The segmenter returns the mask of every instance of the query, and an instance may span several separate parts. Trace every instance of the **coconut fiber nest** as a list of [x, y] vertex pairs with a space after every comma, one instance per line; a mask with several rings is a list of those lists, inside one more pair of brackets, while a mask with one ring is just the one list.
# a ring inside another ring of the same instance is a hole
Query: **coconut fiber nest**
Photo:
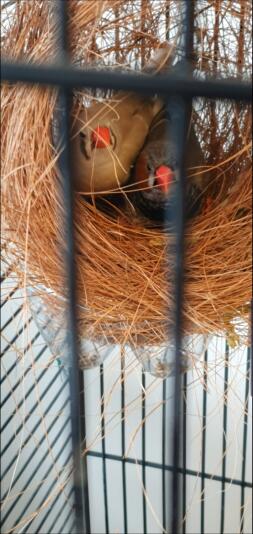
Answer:
[[[209, 182], [203, 193], [205, 206], [187, 223], [185, 237], [185, 276], [183, 318], [184, 335], [218, 333], [229, 336], [232, 343], [246, 342], [251, 291], [251, 115], [249, 106], [229, 101], [214, 101], [197, 98], [193, 103], [192, 122], [203, 151], [204, 169], [208, 170]], [[75, 193], [76, 270], [79, 307], [78, 323], [80, 335], [90, 339], [135, 346], [139, 344], [156, 345], [165, 343], [172, 324], [173, 294], [173, 233], [156, 226], [130, 208], [126, 195], [127, 187], [107, 197]], [[2, 204], [4, 251], [5, 261], [13, 264], [21, 286], [37, 288], [57, 315], [65, 305], [65, 285], [62, 255], [65, 243], [61, 217], [64, 210], [59, 189], [60, 178], [57, 165], [59, 154], [52, 135], [57, 97], [57, 90], [31, 85], [3, 83], [2, 91]], [[136, 2], [125, 0], [71, 1], [70, 6], [71, 55], [74, 65], [81, 67], [86, 65], [111, 69], [139, 70], [145, 65], [158, 42], [166, 40], [173, 45], [176, 57], [180, 57], [181, 14], [179, 2], [159, 0]], [[200, 0], [195, 7], [194, 63], [195, 75], [204, 78], [208, 75], [229, 76], [247, 79], [250, 75], [251, 1], [224, 2]], [[48, 1], [18, 2], [10, 10], [2, 8], [2, 55], [8, 59], [51, 63], [55, 58], [55, 20]], [[111, 95], [88, 91], [74, 91], [75, 109], [98, 97], [108, 99]]]

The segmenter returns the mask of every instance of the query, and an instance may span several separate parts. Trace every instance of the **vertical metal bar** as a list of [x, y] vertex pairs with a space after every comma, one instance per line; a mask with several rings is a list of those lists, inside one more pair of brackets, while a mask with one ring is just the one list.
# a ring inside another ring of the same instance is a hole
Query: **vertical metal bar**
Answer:
[[183, 381], [183, 443], [182, 447], [183, 459], [183, 477], [182, 500], [182, 513], [183, 521], [182, 530], [182, 534], [186, 534], [186, 483], [187, 451], [187, 374], [185, 371]]
[[222, 484], [221, 493], [221, 513], [220, 530], [220, 534], [224, 534], [225, 512], [225, 488], [226, 466], [226, 446], [227, 424], [227, 403], [228, 381], [228, 375], [229, 353], [229, 347], [226, 341], [225, 354], [225, 360], [224, 365], [225, 363], [224, 380], [224, 396], [223, 419], [223, 428], [222, 451], [222, 481], [221, 486]]
[[251, 300], [250, 319], [250, 327], [251, 331], [250, 342], [250, 357], [249, 355], [250, 361], [250, 366], [251, 384], [251, 396], [253, 396], [253, 319], [253, 300]]
[[[53, 521], [47, 529], [48, 533], [52, 533], [56, 524], [58, 520], [62, 515], [63, 513], [64, 520], [62, 524], [58, 529], [59, 533], [66, 532], [66, 525], [71, 515], [73, 520], [73, 511], [74, 510], [70, 509], [68, 514], [64, 518], [64, 514], [66, 506], [66, 502], [64, 500], [63, 504], [60, 509], [57, 510], [57, 514], [54, 514], [55, 516]], [[59, 492], [50, 507], [50, 511], [54, 511], [54, 507], [57, 505], [57, 501], [58, 501], [61, 494], [60, 492]], [[67, 495], [67, 502], [71, 497], [72, 492], [73, 494], [73, 487], [72, 487]], [[74, 522], [71, 527], [68, 532], [72, 533], [72, 529], [74, 526]], [[45, 515], [44, 517], [41, 526], [45, 523], [46, 519]]]
[[121, 361], [121, 414], [122, 418], [121, 427], [121, 440], [122, 462], [122, 473], [123, 495], [123, 507], [124, 529], [124, 534], [128, 534], [127, 513], [127, 503], [126, 480], [126, 463], [124, 458], [125, 452], [125, 443], [126, 445], [125, 438], [125, 358], [122, 350]]
[[143, 420], [142, 427], [142, 462], [143, 460], [142, 469], [142, 473], [143, 495], [143, 534], [147, 534], [147, 518], [146, 501], [146, 497], [144, 492], [146, 489], [146, 468], [145, 464], [146, 460], [146, 442], [145, 444], [146, 436], [146, 427], [145, 423], [146, 411], [146, 404], [145, 400], [146, 392], [146, 381], [145, 372], [142, 371], [142, 422]]
[[107, 485], [106, 462], [105, 438], [105, 430], [104, 407], [104, 378], [103, 374], [104, 372], [102, 364], [100, 367], [100, 386], [101, 408], [101, 425], [102, 447], [102, 473], [103, 477], [104, 497], [105, 522], [106, 534], [109, 534], [109, 523], [108, 508]]
[[[84, 440], [84, 444], [85, 446], [86, 434], [86, 430], [85, 407], [85, 391], [84, 372], [83, 370], [79, 370], [80, 401], [80, 430], [81, 440]], [[87, 456], [81, 459], [84, 465], [86, 479], [87, 483], [84, 484], [83, 489], [84, 507], [86, 527], [87, 534], [89, 534], [90, 530], [90, 518], [89, 495], [88, 479], [87, 472]]]
[[244, 528], [244, 520], [245, 488], [244, 484], [245, 480], [246, 468], [246, 459], [247, 445], [248, 423], [248, 419], [249, 397], [250, 389], [249, 385], [250, 379], [250, 364], [251, 350], [248, 346], [247, 353], [246, 371], [245, 384], [245, 392], [244, 417], [243, 424], [244, 422], [243, 433], [243, 440], [242, 463], [242, 470], [241, 479], [242, 483], [241, 490], [241, 496], [240, 519], [240, 534], [243, 534]]
[[167, 384], [166, 380], [163, 380], [162, 397], [163, 401], [162, 408], [162, 516], [163, 528], [166, 532], [167, 527], [166, 510], [166, 472], [165, 468], [166, 460], [166, 384]]
[[[125, 355], [124, 348], [122, 348], [121, 353], [121, 419], [121, 444], [122, 466], [122, 483], [123, 505], [124, 534], [128, 534], [127, 515], [127, 502], [126, 479], [126, 464], [124, 456], [125, 454], [125, 444], [126, 446], [125, 437]], [[119, 58], [120, 45], [120, 37], [119, 26], [117, 23], [115, 26], [115, 46], [116, 50], [115, 54], [115, 58], [118, 64], [120, 57]], [[115, 19], [118, 20], [119, 16], [119, 6], [116, 5], [114, 11], [115, 15]]]
[[141, 68], [143, 68], [145, 64], [145, 53], [146, 49], [145, 44], [145, 28], [146, 16], [146, 12], [145, 7], [147, 7], [144, 2], [145, 1], [141, 0], [140, 13], [140, 23], [141, 43]]
[[[175, 130], [175, 137], [178, 148], [179, 180], [175, 202], [175, 221], [176, 225], [175, 262], [175, 350], [174, 354], [175, 370], [174, 400], [173, 443], [173, 465], [172, 488], [172, 505], [171, 532], [176, 533], [179, 531], [179, 474], [178, 472], [180, 455], [180, 427], [181, 383], [180, 366], [181, 368], [181, 342], [182, 320], [183, 287], [184, 281], [184, 178], [185, 174], [184, 167], [184, 158], [185, 154], [188, 117], [190, 113], [190, 103], [176, 97], [170, 100], [170, 112], [172, 115], [172, 129]], [[183, 4], [184, 12], [184, 41], [183, 46], [184, 56], [186, 60], [191, 58], [193, 47], [194, 0], [190, 1], [185, 0]]]
[[[60, 155], [59, 164], [62, 177], [62, 203], [64, 207], [64, 224], [66, 248], [64, 253], [67, 293], [67, 336], [66, 343], [69, 359], [69, 375], [71, 406], [72, 441], [73, 451], [73, 476], [76, 523], [76, 531], [81, 533], [90, 532], [88, 504], [84, 499], [84, 495], [88, 496], [88, 486], [86, 462], [81, 457], [81, 445], [82, 441], [81, 432], [82, 428], [80, 406], [80, 393], [83, 389], [82, 374], [79, 369], [79, 352], [77, 332], [76, 288], [74, 232], [74, 211], [73, 192], [71, 180], [71, 158], [69, 138], [70, 126], [70, 116], [72, 104], [72, 95], [68, 90], [60, 89], [59, 96], [60, 107], [59, 124], [59, 130], [61, 134], [63, 149]], [[69, 62], [69, 55], [68, 4], [67, 0], [58, 0], [56, 5], [58, 17], [57, 23], [58, 31], [58, 61], [64, 64]]]
[[202, 451], [201, 474], [201, 533], [204, 534], [205, 532], [205, 480], [204, 473], [205, 475], [206, 452], [206, 429], [207, 407], [207, 371], [208, 353], [209, 352], [205, 351], [204, 360], [204, 373], [203, 380], [204, 378], [203, 391], [202, 417]]
[[166, 40], [169, 41], [170, 39], [170, 21], [171, 23], [170, 16], [170, 10], [171, 4], [170, 0], [166, 0], [165, 9], [165, 22]]

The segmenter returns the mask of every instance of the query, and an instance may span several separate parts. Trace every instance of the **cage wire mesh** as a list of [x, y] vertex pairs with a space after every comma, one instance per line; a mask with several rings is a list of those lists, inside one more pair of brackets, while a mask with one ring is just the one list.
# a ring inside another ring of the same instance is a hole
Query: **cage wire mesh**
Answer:
[[[13, 275], [2, 283], [2, 315], [4, 319], [2, 329], [1, 437], [2, 469], [2, 532], [75, 532], [73, 506], [73, 482], [71, 476], [71, 464], [72, 452], [68, 380], [60, 362], [49, 351], [29, 312], [24, 310], [22, 290], [15, 286]], [[141, 368], [130, 350], [123, 355], [114, 347], [103, 366], [84, 372], [86, 419], [86, 432], [91, 532], [161, 532], [169, 522], [167, 501], [170, 497], [169, 489], [171, 480], [172, 378], [165, 380], [142, 374]], [[249, 401], [249, 379], [250, 357], [246, 348], [229, 350], [222, 338], [212, 338], [204, 359], [184, 375], [181, 428], [183, 445], [180, 473], [182, 488], [182, 508], [185, 518], [182, 529], [186, 532], [242, 532], [251, 533], [252, 454], [251, 405]]]
[[[68, 345], [65, 334], [66, 319], [64, 310], [56, 316], [51, 307], [45, 306], [44, 295], [48, 288], [26, 285], [20, 281], [20, 268], [13, 253], [13, 263], [6, 257], [2, 264], [2, 366], [1, 393], [2, 425], [1, 430], [2, 450], [2, 532], [78, 532], [75, 512], [77, 493], [73, 476], [73, 415], [71, 411], [71, 385], [69, 381], [69, 362], [61, 345]], [[171, 532], [172, 481], [174, 476], [172, 435], [174, 430], [174, 375], [165, 380], [143, 371], [153, 371], [150, 357], [143, 361], [148, 345], [138, 359], [130, 346], [95, 342], [84, 338], [82, 350], [90, 358], [79, 378], [81, 414], [82, 456], [87, 462], [88, 493], [84, 494], [86, 510], [86, 532]], [[198, 337], [192, 351], [195, 356], [188, 371], [183, 374], [180, 399], [180, 424], [181, 448], [177, 467], [179, 487], [178, 508], [180, 532], [212, 532], [243, 533], [251, 532], [251, 425], [249, 397], [250, 349], [244, 344], [237, 346], [238, 334], [234, 329], [228, 339], [218, 336]], [[90, 33], [88, 60], [97, 68], [111, 62], [118, 68], [126, 64], [139, 68], [144, 61], [153, 21], [158, 21], [157, 39], [173, 39], [182, 25], [182, 3], [165, 0], [141, 1], [130, 2], [107, 2], [107, 11], [102, 2], [73, 2], [88, 10], [96, 10], [96, 23], [100, 29], [99, 38]], [[250, 2], [195, 1], [195, 47], [202, 46], [201, 63], [211, 63], [211, 74], [227, 75], [227, 60], [230, 66], [230, 73], [245, 79], [250, 72], [248, 22], [247, 15]], [[31, 9], [28, 2], [19, 3], [2, 1], [2, 22], [4, 27], [3, 42], [12, 23], [12, 10]], [[212, 106], [212, 115], [218, 134], [216, 141], [222, 137], [222, 126], [229, 118], [221, 102], [204, 104], [200, 99], [197, 106]], [[130, 23], [117, 25], [111, 38], [121, 44], [115, 51], [110, 48], [110, 34], [105, 29], [111, 16]], [[224, 34], [224, 44], [217, 62], [218, 31]], [[128, 48], [129, 34], [136, 33], [136, 47]], [[206, 16], [206, 28], [197, 22], [204, 12]], [[36, 32], [28, 30], [27, 40], [36, 39]], [[173, 346], [169, 372], [164, 373], [173, 375]], [[80, 59], [75, 62], [83, 66], [83, 52], [80, 47]], [[214, 141], [205, 139], [205, 150]], [[36, 2], [43, 16], [43, 2]], [[87, 32], [82, 28], [83, 38], [87, 39]], [[178, 50], [184, 43], [179, 39]], [[98, 50], [104, 50], [102, 59]], [[235, 50], [239, 54], [234, 62]], [[243, 121], [243, 106], [240, 112]], [[183, 365], [187, 369], [188, 359]]]
[[[250, 297], [250, 198], [251, 186], [249, 166], [249, 146], [250, 118], [249, 107], [230, 102], [219, 101], [214, 107], [214, 101], [198, 98], [194, 104], [194, 121], [200, 142], [206, 153], [207, 163], [213, 167], [214, 179], [214, 207], [203, 217], [196, 217], [188, 230], [186, 247], [188, 268], [185, 287], [185, 316], [187, 333], [233, 332], [234, 326], [232, 320], [235, 315], [244, 323], [248, 315], [247, 304]], [[143, 336], [145, 343], [156, 345], [167, 341], [168, 303], [172, 301], [172, 287], [167, 287], [167, 281], [171, 279], [170, 267], [165, 263], [165, 251], [170, 235], [145, 227], [137, 217], [114, 206], [114, 217], [104, 213], [109, 202], [102, 198], [102, 209], [97, 209], [98, 201], [94, 199], [95, 207], [85, 197], [75, 196], [78, 218], [78, 266], [77, 281], [80, 302], [79, 319], [81, 332], [87, 331], [88, 337], [112, 339], [115, 343], [137, 345]], [[18, 86], [15, 99], [8, 87], [4, 86], [5, 98], [3, 129], [4, 148], [3, 173], [11, 177], [4, 181], [3, 195], [6, 215], [9, 221], [9, 233], [12, 229], [15, 235], [7, 237], [8, 249], [11, 238], [20, 245], [17, 252], [22, 266], [28, 256], [30, 269], [26, 271], [26, 286], [40, 284], [51, 290], [50, 309], [53, 304], [53, 294], [63, 296], [65, 285], [60, 267], [59, 248], [54, 246], [55, 241], [65, 247], [62, 227], [58, 228], [59, 214], [59, 195], [55, 189], [58, 178], [55, 174], [55, 166], [58, 154], [52, 146], [52, 119], [55, 115], [56, 94], [50, 90], [42, 91], [37, 87]], [[130, 69], [134, 65], [133, 52], [140, 60], [143, 51], [144, 68], [152, 51], [154, 38], [160, 27], [158, 17], [159, 12], [165, 4], [153, 3], [154, 13], [148, 10], [147, 17], [152, 14], [151, 35], [142, 52], [138, 36], [136, 44], [135, 25], [128, 34], [129, 49], [125, 58], [121, 58], [124, 42], [121, 35], [119, 51], [115, 44], [117, 35], [114, 11], [97, 14], [94, 5], [91, 14], [98, 16], [97, 39], [101, 52], [99, 61], [106, 65], [118, 55], [120, 64]], [[35, 3], [32, 11], [24, 13], [28, 24], [38, 24], [39, 30], [28, 43], [24, 24], [15, 54], [13, 50], [13, 36], [12, 32], [4, 45], [16, 55], [21, 47], [22, 55], [43, 60], [49, 57], [53, 60], [54, 43], [47, 24], [47, 9], [40, 11], [40, 4]], [[84, 50], [82, 62], [80, 58], [82, 44], [87, 35], [87, 3], [69, 4], [79, 8], [75, 16], [73, 54], [75, 63], [84, 67], [86, 59], [92, 66], [90, 48]], [[234, 69], [233, 55], [223, 54], [225, 35], [230, 44], [233, 34], [224, 22], [231, 13], [226, 5], [218, 34], [219, 56], [217, 71], [220, 76], [229, 76]], [[212, 51], [213, 42], [211, 37], [196, 45], [198, 57], [196, 75], [204, 81], [206, 74], [202, 60], [209, 46]], [[171, 24], [175, 29], [170, 38], [178, 45], [175, 61], [179, 60], [182, 47], [178, 10], [171, 10]], [[33, 139], [34, 147], [40, 147], [40, 158], [35, 158], [36, 150], [27, 154], [11, 150], [12, 146], [27, 148], [27, 130]], [[124, 9], [120, 20], [140, 21], [140, 13], [135, 11], [131, 2], [129, 12]], [[15, 124], [15, 117], [20, 112], [20, 99], [26, 102], [20, 128], [10, 128], [4, 126]], [[238, 51], [236, 58], [238, 63], [243, 59], [243, 78], [248, 75], [250, 64], [246, 53], [242, 59]], [[210, 23], [210, 32], [213, 37], [214, 25], [206, 9], [200, 24], [201, 28]], [[27, 180], [26, 160], [29, 156], [34, 182]], [[215, 73], [213, 51], [207, 66], [207, 72]], [[75, 92], [77, 106], [83, 105], [83, 92]], [[60, 301], [64, 312], [64, 298], [54, 303], [60, 314]], [[21, 215], [17, 226], [13, 202]], [[85, 94], [86, 101], [96, 96], [88, 90]], [[88, 28], [90, 32], [95, 24], [92, 18]], [[248, 44], [245, 36], [243, 50], [247, 50]], [[92, 76], [99, 74], [98, 69], [92, 69]], [[242, 35], [248, 35], [249, 29], [247, 25]], [[166, 34], [161, 18], [163, 39]], [[28, 222], [30, 239], [26, 240]], [[18, 19], [11, 31], [16, 32]], [[31, 195], [31, 203], [27, 203], [27, 196]], [[37, 201], [41, 196], [44, 200], [43, 204]], [[234, 32], [238, 27], [236, 16]], [[23, 268], [18, 273], [22, 279]], [[83, 228], [87, 229], [83, 239]]]

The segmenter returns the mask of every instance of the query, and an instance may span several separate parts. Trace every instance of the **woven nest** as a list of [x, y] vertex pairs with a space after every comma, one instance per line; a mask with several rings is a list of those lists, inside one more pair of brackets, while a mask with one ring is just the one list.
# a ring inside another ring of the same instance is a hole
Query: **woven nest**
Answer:
[[[227, 334], [233, 344], [246, 340], [251, 290], [251, 163], [250, 159], [251, 121], [250, 109], [246, 105], [197, 99], [194, 103], [193, 119], [195, 130], [199, 138], [210, 177], [209, 191], [210, 205], [195, 217], [186, 228], [185, 245], [184, 334]], [[170, 252], [173, 236], [158, 228], [149, 227], [142, 218], [129, 216], [129, 210], [121, 206], [106, 212], [80, 194], [76, 193], [76, 259], [80, 333], [90, 339], [101, 339], [116, 343], [158, 345], [165, 342], [173, 317], [169, 312], [173, 307], [172, 269], [174, 261]], [[21, 285], [51, 289], [45, 298], [50, 301], [50, 309], [60, 311], [64, 305], [64, 272], [62, 268], [62, 253], [64, 242], [61, 221], [62, 206], [57, 168], [58, 154], [52, 141], [52, 127], [57, 96], [56, 90], [18, 84], [12, 85], [5, 83], [2, 88], [2, 209], [4, 224], [4, 260], [14, 263]], [[140, 69], [158, 42], [166, 37], [171, 41], [180, 57], [180, 9], [177, 1], [160, 0], [136, 2], [117, 0], [71, 1], [71, 51], [74, 64], [81, 67], [87, 63], [110, 68]], [[238, 2], [196, 2], [195, 37], [195, 66], [197, 75], [210, 75], [248, 77], [250, 73], [251, 0]], [[3, 14], [2, 51], [10, 59], [46, 62], [54, 60], [54, 20], [47, 1], [18, 2], [9, 15], [8, 8]], [[75, 92], [76, 104], [97, 94]]]

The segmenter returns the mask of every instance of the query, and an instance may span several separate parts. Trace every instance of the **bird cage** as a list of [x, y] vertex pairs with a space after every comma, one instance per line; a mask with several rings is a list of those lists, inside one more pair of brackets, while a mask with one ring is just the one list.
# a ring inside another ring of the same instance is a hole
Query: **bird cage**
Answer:
[[[4, 57], [2, 68], [3, 210], [4, 229], [2, 289], [3, 331], [2, 378], [2, 532], [141, 532], [250, 532], [250, 423], [249, 417], [250, 373], [249, 322], [251, 291], [250, 85], [247, 81], [252, 68], [249, 53], [251, 3], [165, 0], [105, 1], [5, 2], [2, 7], [2, 46]], [[132, 210], [132, 184], [104, 196], [85, 195], [72, 190], [71, 136], [73, 121], [81, 108], [89, 109], [94, 100], [111, 104], [118, 90], [164, 98], [178, 147], [179, 178], [173, 203], [173, 231], [168, 231], [168, 211], [166, 207], [163, 224], [157, 226]], [[184, 216], [184, 167], [188, 126], [192, 120], [205, 162], [203, 169], [210, 174], [210, 187], [204, 187], [200, 213], [185, 225]], [[172, 68], [158, 74], [130, 71], [144, 71], [153, 50], [166, 40], [173, 50]], [[173, 66], [180, 64], [179, 74]]]

